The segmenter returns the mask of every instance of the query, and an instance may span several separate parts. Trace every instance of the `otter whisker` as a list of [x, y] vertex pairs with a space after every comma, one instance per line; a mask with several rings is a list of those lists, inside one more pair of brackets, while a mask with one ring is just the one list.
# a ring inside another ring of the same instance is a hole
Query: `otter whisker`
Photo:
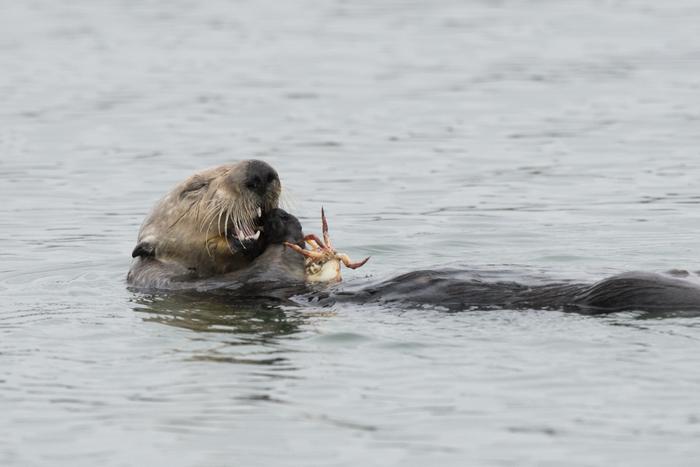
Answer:
[[202, 218], [202, 229], [204, 226], [215, 214], [217, 210], [218, 206], [218, 201], [214, 199], [209, 199], [204, 206], [204, 215]]
[[[225, 235], [228, 236], [228, 223], [230, 219], [231, 221], [233, 230], [235, 231], [234, 221], [232, 215], [232, 210], [233, 206], [232, 205], [228, 207], [226, 215], [225, 231]], [[232, 254], [236, 253], [234, 249], [231, 244], [231, 242], [227, 241], [226, 244], [229, 250]]]
[[249, 213], [250, 212], [246, 210], [241, 214], [243, 225], [243, 229], [246, 236], [249, 236], [253, 234], [252, 229], [252, 219]]
[[216, 218], [216, 207], [217, 206], [213, 205], [211, 210], [206, 219], [210, 219], [207, 228], [205, 235], [206, 236], [208, 237], [213, 223]]
[[201, 207], [203, 203], [199, 202], [200, 203], [195, 203], [195, 206], [194, 219], [198, 220], [199, 218], [200, 220], [200, 213]]
[[[200, 226], [200, 231], [205, 231], [205, 235], [208, 235], [211, 225], [211, 215], [209, 211], [210, 210], [207, 210], [204, 216]], [[206, 225], [206, 231], [204, 230]]]
[[209, 246], [209, 239], [206, 239], [205, 242], [205, 249], [209, 257], [213, 257], [213, 256], [210, 251]]
[[225, 208], [222, 206], [219, 212], [217, 222], [217, 232], [221, 234], [221, 221], [222, 217], [225, 212]]
[[210, 241], [209, 233], [211, 230], [212, 225], [216, 217], [216, 213], [219, 207], [218, 200], [212, 199], [207, 203], [206, 208], [205, 215], [200, 230], [203, 230], [204, 224], [208, 222], [205, 234], [205, 248], [207, 253], [209, 257], [213, 257], [209, 247]]
[[281, 208], [289, 212], [294, 211], [294, 208], [296, 205], [294, 194], [287, 188], [283, 187], [279, 196], [278, 203]]
[[232, 219], [232, 221], [237, 235], [240, 230], [241, 230], [240, 221], [239, 217], [237, 216], [233, 216]]
[[231, 217], [234, 228], [234, 229], [239, 230], [239, 222], [240, 216], [239, 216], [236, 208], [235, 203], [231, 203], [228, 208], [229, 209], [230, 217]]
[[207, 203], [205, 212], [202, 223], [201, 222], [200, 230], [203, 230], [205, 224], [209, 223], [207, 229], [207, 235], [210, 228], [217, 211], [218, 211], [219, 205], [218, 200], [211, 200]]
[[232, 223], [232, 227], [233, 229], [235, 234], [237, 234], [238, 225], [238, 219], [235, 210], [235, 206], [230, 206], [229, 209], [229, 215]]
[[249, 229], [248, 227], [250, 222], [248, 213], [250, 209], [250, 201], [246, 199], [245, 201], [234, 207], [236, 211], [236, 217], [239, 221], [239, 229], [245, 236], [249, 236]]
[[254, 234], [255, 216], [257, 209], [257, 204], [250, 200], [246, 200], [241, 207], [238, 215], [241, 220], [241, 226], [243, 231], [246, 236], [250, 236]]
[[229, 206], [226, 211], [225, 223], [224, 228], [224, 236], [228, 235], [228, 226], [229, 220], [231, 217], [231, 207]]

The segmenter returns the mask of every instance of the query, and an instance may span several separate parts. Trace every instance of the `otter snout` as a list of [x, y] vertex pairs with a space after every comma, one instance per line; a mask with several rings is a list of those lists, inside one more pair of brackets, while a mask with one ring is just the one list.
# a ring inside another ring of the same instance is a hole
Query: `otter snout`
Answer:
[[244, 183], [247, 189], [261, 197], [265, 197], [269, 193], [274, 193], [278, 191], [280, 182], [277, 172], [268, 164], [262, 161], [254, 160], [248, 162]]

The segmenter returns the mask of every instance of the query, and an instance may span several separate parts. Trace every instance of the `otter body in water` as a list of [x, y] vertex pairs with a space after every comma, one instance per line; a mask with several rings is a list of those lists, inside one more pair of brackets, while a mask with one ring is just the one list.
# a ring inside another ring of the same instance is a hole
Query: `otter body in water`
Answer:
[[565, 282], [531, 285], [517, 282], [482, 279], [478, 272], [454, 270], [422, 270], [407, 273], [385, 281], [350, 292], [342, 292], [323, 298], [325, 303], [345, 302], [358, 303], [376, 303], [391, 306], [410, 307], [438, 307], [453, 311], [481, 309], [554, 309], [592, 314], [631, 310], [646, 311], [700, 311], [700, 282], [696, 276], [683, 271], [673, 271], [666, 273], [629, 272], [613, 276], [592, 284]]
[[[281, 188], [279, 177], [272, 167], [262, 161], [245, 161], [201, 171], [178, 185], [158, 203], [141, 228], [137, 245], [132, 254], [135, 258], [126, 280], [135, 288], [224, 292], [234, 297], [289, 298], [294, 296], [323, 305], [340, 302], [392, 304], [403, 308], [433, 306], [455, 311], [474, 309], [557, 309], [599, 313], [627, 310], [654, 311], [700, 310], [700, 281], [693, 275], [678, 271], [666, 274], [634, 272], [617, 275], [593, 284], [571, 283], [565, 282], [531, 285], [509, 281], [485, 280], [475, 272], [451, 270], [426, 270], [410, 272], [385, 281], [352, 290], [326, 289], [309, 286], [309, 282], [331, 282], [339, 280], [340, 261], [351, 267], [360, 267], [366, 260], [355, 264], [331, 248], [324, 217], [324, 241], [312, 235], [304, 236], [298, 219], [277, 207]], [[304, 251], [305, 242], [319, 248]]]

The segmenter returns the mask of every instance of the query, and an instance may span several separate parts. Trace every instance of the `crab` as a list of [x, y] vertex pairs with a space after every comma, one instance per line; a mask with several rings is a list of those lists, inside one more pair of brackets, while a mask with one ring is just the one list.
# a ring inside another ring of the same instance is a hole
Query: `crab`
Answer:
[[328, 223], [325, 214], [323, 207], [321, 213], [323, 241], [314, 234], [309, 234], [304, 237], [304, 241], [311, 249], [306, 249], [291, 243], [285, 241], [285, 246], [290, 248], [305, 257], [305, 264], [306, 280], [313, 283], [332, 282], [339, 282], [343, 279], [340, 272], [341, 268], [341, 262], [347, 267], [351, 269], [357, 269], [364, 265], [370, 258], [370, 256], [358, 262], [352, 262], [347, 254], [339, 253], [333, 248], [328, 231]]

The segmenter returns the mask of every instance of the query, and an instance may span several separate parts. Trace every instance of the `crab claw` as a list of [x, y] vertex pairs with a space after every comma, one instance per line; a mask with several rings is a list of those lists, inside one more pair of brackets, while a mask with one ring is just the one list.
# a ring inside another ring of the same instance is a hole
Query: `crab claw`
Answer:
[[369, 257], [368, 257], [358, 262], [352, 262], [347, 254], [337, 254], [337, 258], [342, 261], [345, 266], [351, 269], [355, 269], [359, 268], [365, 264], [371, 258]]
[[298, 245], [287, 242], [284, 242], [284, 245], [301, 254], [306, 257], [310, 258], [313, 260], [320, 260], [324, 258], [324, 256], [321, 252], [307, 250], [298, 246]]
[[332, 244], [330, 240], [328, 225], [328, 223], [325, 214], [324, 208], [322, 206], [321, 210], [322, 226], [322, 232], [324, 240], [325, 243], [328, 248], [332, 248]]
[[316, 243], [316, 245], [322, 249], [326, 249], [324, 242], [323, 242], [314, 234], [309, 234], [304, 237], [304, 241], [310, 244], [311, 241]]

